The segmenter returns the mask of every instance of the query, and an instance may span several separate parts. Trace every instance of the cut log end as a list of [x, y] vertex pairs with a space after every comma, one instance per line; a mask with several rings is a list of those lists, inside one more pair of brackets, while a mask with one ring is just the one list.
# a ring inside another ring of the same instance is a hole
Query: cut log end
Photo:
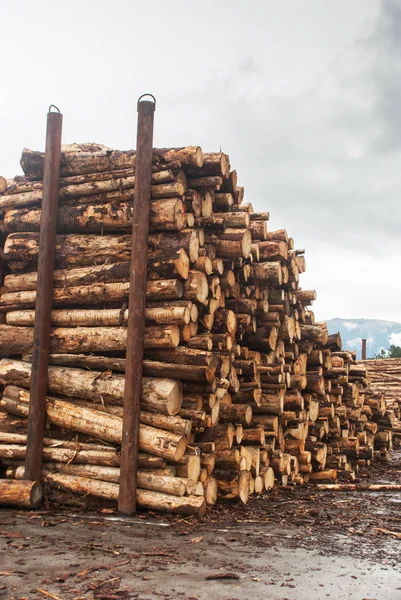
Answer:
[[42, 501], [43, 495], [42, 485], [38, 482], [5, 479], [6, 480], [0, 480], [0, 505], [8, 506], [12, 506], [29, 509], [38, 508]]

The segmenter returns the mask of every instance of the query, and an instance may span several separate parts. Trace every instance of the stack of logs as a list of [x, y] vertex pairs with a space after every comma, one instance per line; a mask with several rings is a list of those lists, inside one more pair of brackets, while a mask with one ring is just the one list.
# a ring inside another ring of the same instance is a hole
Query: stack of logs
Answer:
[[370, 390], [371, 394], [379, 397], [384, 395], [388, 412], [388, 417], [390, 420], [392, 428], [392, 433], [398, 445], [401, 443], [401, 358], [387, 358], [385, 359], [374, 359], [359, 361], [366, 367], [370, 382]]
[[[137, 503], [144, 508], [200, 515], [219, 498], [239, 498], [246, 504], [250, 494], [272, 489], [275, 483], [293, 485], [316, 480], [353, 479], [359, 468], [368, 465], [375, 456], [386, 458], [390, 449], [392, 420], [382, 397], [369, 395], [366, 367], [356, 362], [355, 354], [342, 351], [339, 334], [329, 336], [325, 324], [316, 322], [310, 307], [317, 293], [299, 288], [299, 276], [305, 269], [304, 250], [294, 250], [294, 243], [285, 230], [267, 231], [268, 212], [254, 212], [252, 205], [243, 201], [243, 191], [225, 153], [203, 153], [199, 147], [154, 149], [149, 246], [145, 345]], [[132, 202], [135, 183], [135, 151], [121, 152], [90, 144], [62, 147], [47, 409], [47, 426], [44, 444], [42, 477], [54, 502], [75, 503], [80, 496], [117, 501], [118, 491], [130, 263]], [[0, 297], [0, 382], [4, 387], [0, 404], [0, 477], [23, 478], [29, 397], [44, 154], [24, 149], [21, 162], [25, 176], [4, 182], [1, 198], [4, 281]]]

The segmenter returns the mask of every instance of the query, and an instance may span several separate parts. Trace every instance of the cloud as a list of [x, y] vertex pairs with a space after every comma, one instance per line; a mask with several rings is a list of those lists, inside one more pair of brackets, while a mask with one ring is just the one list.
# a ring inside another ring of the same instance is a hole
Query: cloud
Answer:
[[355, 348], [359, 348], [361, 345], [361, 337], [355, 337], [357, 338], [348, 339], [344, 344], [346, 348], [354, 350]]
[[[338, 249], [363, 250], [365, 261], [373, 256], [388, 257], [388, 243], [396, 244], [400, 250], [401, 205], [400, 201], [401, 181], [400, 169], [401, 151], [394, 138], [401, 115], [397, 93], [401, 85], [399, 66], [401, 34], [397, 38], [400, 9], [391, 0], [383, 0], [380, 11], [369, 32], [357, 37], [310, 82], [300, 82], [294, 77], [269, 78], [269, 62], [253, 54], [251, 46], [241, 62], [229, 64], [224, 71], [214, 74], [201, 90], [179, 96], [176, 106], [177, 116], [185, 114], [189, 106], [192, 113], [203, 115], [204, 135], [230, 154], [233, 166], [239, 169], [239, 181], [246, 184], [246, 197], [258, 209], [270, 210], [272, 218], [271, 229], [286, 227], [301, 247], [313, 247], [314, 252], [319, 252], [319, 245], [331, 244], [332, 266]], [[394, 94], [394, 104], [387, 100], [390, 92]]]
[[389, 337], [389, 343], [390, 345], [401, 346], [401, 333], [392, 333]]
[[359, 324], [349, 321], [345, 321], [341, 324], [348, 330], [358, 329], [360, 326]]
[[374, 29], [366, 41], [372, 52], [370, 69], [369, 70], [375, 114], [381, 126], [375, 141], [375, 148], [378, 153], [389, 153], [401, 150], [401, 115], [399, 110], [401, 99], [401, 3], [397, 0], [382, 0], [380, 16]]

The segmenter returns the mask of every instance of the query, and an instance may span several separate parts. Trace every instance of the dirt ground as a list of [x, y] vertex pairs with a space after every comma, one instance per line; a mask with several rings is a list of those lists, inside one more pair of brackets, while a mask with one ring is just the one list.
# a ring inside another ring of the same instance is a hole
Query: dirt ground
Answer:
[[[311, 485], [289, 491], [277, 490], [254, 499], [245, 507], [232, 502], [211, 510], [203, 521], [144, 514], [134, 518], [122, 518], [110, 511], [100, 513], [0, 511], [0, 599], [47, 598], [66, 600], [90, 599], [109, 600], [129, 598], [141, 600], [169, 599], [196, 600], [346, 600], [401, 600], [401, 492], [319, 492]], [[364, 482], [401, 483], [401, 450], [393, 454], [392, 463], [376, 466], [363, 478]]]

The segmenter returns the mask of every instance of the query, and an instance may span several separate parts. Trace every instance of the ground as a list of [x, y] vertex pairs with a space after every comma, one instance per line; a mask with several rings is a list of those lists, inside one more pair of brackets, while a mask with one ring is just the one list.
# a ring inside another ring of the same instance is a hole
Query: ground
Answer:
[[[0, 511], [0, 599], [87, 599], [110, 600], [128, 598], [140, 600], [178, 599], [187, 600], [396, 600], [401, 598], [401, 492], [319, 492], [311, 485], [288, 491], [278, 490], [254, 499], [245, 507], [235, 503], [213, 508], [203, 521], [146, 514], [133, 518], [122, 518], [113, 513], [36, 512]], [[401, 452], [397, 451], [389, 464], [377, 465], [363, 481], [401, 483]]]

